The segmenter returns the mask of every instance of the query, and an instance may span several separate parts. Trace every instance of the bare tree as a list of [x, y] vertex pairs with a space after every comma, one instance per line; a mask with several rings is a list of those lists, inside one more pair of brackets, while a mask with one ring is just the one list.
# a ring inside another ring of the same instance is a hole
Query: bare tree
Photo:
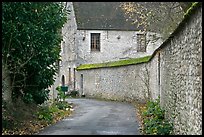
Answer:
[[127, 20], [132, 20], [133, 22], [140, 31], [145, 32], [150, 31], [161, 34], [163, 37], [163, 39], [165, 39], [170, 35], [180, 22], [183, 18], [184, 12], [182, 8], [181, 7], [180, 3], [176, 2], [121, 2], [120, 6], [126, 15]]

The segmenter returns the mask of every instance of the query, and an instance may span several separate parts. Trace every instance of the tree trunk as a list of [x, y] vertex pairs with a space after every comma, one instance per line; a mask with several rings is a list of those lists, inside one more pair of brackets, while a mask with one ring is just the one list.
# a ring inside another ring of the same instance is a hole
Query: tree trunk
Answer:
[[6, 64], [3, 63], [2, 66], [2, 97], [7, 103], [11, 103], [12, 101], [12, 90], [11, 81], [11, 77], [10, 77], [8, 69]]

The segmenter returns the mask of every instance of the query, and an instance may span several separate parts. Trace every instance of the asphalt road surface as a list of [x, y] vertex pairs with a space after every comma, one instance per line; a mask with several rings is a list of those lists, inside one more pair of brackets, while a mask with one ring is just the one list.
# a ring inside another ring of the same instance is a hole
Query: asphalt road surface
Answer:
[[67, 101], [73, 103], [77, 105], [74, 109], [74, 111], [72, 115], [60, 121], [55, 124], [48, 127], [47, 127], [41, 131], [38, 135], [138, 135], [140, 134], [138, 128], [139, 128], [139, 124], [136, 120], [136, 114], [134, 106], [130, 104], [126, 103], [122, 103], [110, 101], [102, 101], [91, 99], [80, 98], [78, 99], [67, 99]]

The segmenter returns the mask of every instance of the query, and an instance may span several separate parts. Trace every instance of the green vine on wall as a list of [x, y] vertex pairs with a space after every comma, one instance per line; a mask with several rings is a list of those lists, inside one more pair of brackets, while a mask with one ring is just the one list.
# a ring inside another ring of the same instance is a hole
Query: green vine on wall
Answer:
[[199, 2], [195, 2], [193, 3], [192, 3], [191, 7], [188, 9], [184, 15], [184, 17], [186, 17], [190, 15], [190, 14], [193, 10], [194, 9], [200, 4]]

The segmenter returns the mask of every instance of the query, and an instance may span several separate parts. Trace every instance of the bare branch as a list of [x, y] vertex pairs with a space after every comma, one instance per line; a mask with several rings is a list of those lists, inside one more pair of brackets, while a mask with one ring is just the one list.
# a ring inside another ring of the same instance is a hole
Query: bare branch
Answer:
[[22, 64], [19, 68], [21, 68], [27, 64], [34, 56], [34, 53], [27, 61]]
[[[142, 81], [144, 83], [147, 90], [147, 93], [148, 97], [147, 97], [149, 100], [150, 96], [150, 90], [149, 86], [150, 88], [149, 84], [150, 76], [148, 69], [146, 64], [145, 67], [144, 65], [145, 69], [143, 72], [144, 75], [148, 75], [143, 78], [142, 79], [142, 75], [141, 77], [138, 73], [138, 75]], [[145, 78], [146, 78], [146, 79], [145, 80]]]

